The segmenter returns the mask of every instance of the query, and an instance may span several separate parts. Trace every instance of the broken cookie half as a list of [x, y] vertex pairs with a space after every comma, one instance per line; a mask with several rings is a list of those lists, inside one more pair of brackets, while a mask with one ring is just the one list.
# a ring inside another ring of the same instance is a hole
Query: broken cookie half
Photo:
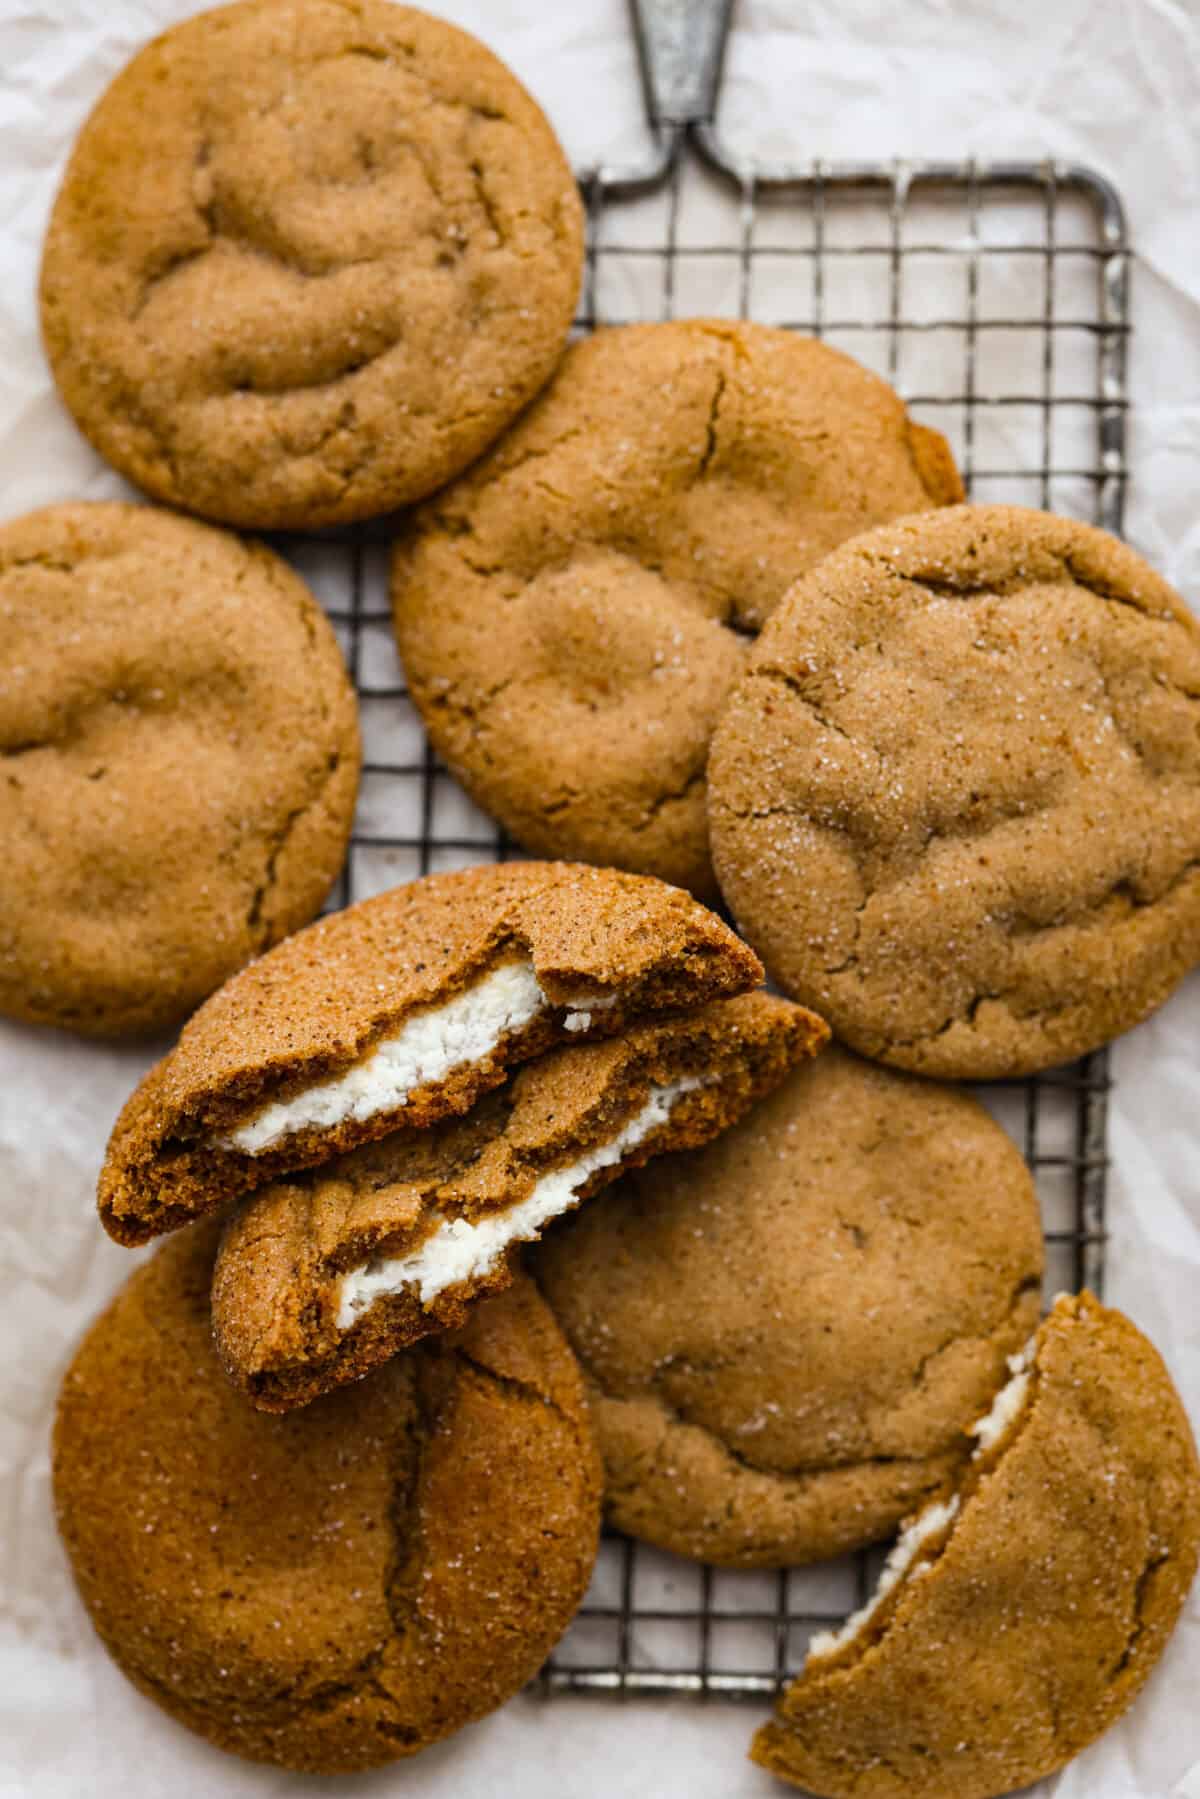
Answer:
[[426, 1334], [462, 1323], [474, 1301], [511, 1284], [516, 1246], [537, 1238], [546, 1224], [632, 1167], [663, 1151], [698, 1146], [725, 1129], [827, 1039], [824, 1023], [800, 1006], [753, 993], [629, 1027], [617, 1040], [559, 1048], [525, 1067], [466, 1115], [430, 1128], [399, 1131], [305, 1175], [275, 1184], [246, 1201], [227, 1225], [213, 1279], [213, 1327], [218, 1350], [231, 1377], [262, 1410], [285, 1411], [360, 1375]]
[[759, 959], [717, 917], [682, 892], [658, 880], [575, 864], [522, 863], [485, 866], [411, 882], [321, 920], [234, 976], [191, 1018], [174, 1050], [152, 1069], [126, 1104], [110, 1139], [97, 1195], [101, 1219], [109, 1234], [130, 1246], [180, 1226], [288, 1173], [309, 1167], [404, 1126], [423, 1127], [467, 1110], [515, 1066], [561, 1043], [614, 1033], [639, 1016], [695, 1006], [753, 988], [763, 979]]
[[992, 1799], [1048, 1775], [1086, 1747], [1130, 1705], [1168, 1641], [1195, 1573], [1200, 1535], [1200, 1463], [1182, 1403], [1156, 1350], [1126, 1317], [1085, 1294], [1061, 1297], [1024, 1353], [1011, 1359], [1011, 1378], [974, 1430], [979, 1444], [964, 1477], [915, 1515], [892, 1552], [874, 1598], [840, 1630], [814, 1639], [803, 1672], [781, 1697], [775, 1720], [758, 1731], [750, 1753], [761, 1766], [823, 1799], [908, 1799]]

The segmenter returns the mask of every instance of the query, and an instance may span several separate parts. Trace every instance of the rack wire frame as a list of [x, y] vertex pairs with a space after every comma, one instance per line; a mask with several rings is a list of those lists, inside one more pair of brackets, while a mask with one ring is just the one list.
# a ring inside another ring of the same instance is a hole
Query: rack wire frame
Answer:
[[[1006, 499], [1071, 513], [1120, 532], [1124, 506], [1129, 257], [1121, 201], [1089, 170], [1057, 163], [836, 165], [763, 165], [729, 151], [711, 124], [662, 127], [642, 167], [595, 170], [580, 178], [588, 215], [587, 259], [578, 330], [629, 320], [724, 312], [803, 330], [850, 349], [900, 388], [916, 417], [947, 432], [973, 499]], [[738, 1574], [684, 1563], [615, 1533], [606, 1533], [588, 1599], [535, 1685], [544, 1694], [684, 1695], [763, 1701], [798, 1670], [811, 1632], [838, 1624], [872, 1589], [880, 1558], [874, 1551], [821, 1568]], [[343, 904], [428, 871], [519, 854], [494, 823], [476, 810], [433, 756], [408, 698], [392, 643], [386, 589], [387, 521], [327, 537], [281, 543], [327, 603], [358, 686], [364, 731], [363, 791], [346, 869], [332, 903]], [[1021, 1146], [1038, 1184], [1046, 1229], [1047, 1291], [1103, 1284], [1108, 1056], [1102, 1051], [1064, 1069], [979, 1091]]]

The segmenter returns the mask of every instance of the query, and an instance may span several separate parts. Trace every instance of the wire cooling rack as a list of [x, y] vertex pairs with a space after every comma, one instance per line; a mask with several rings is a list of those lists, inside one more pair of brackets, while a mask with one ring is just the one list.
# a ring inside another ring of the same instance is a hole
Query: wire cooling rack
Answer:
[[[1125, 226], [1118, 196], [1089, 170], [1052, 163], [766, 166], [731, 152], [712, 125], [729, 0], [707, 0], [697, 38], [696, 8], [643, 0], [637, 18], [654, 146], [640, 167], [594, 170], [581, 178], [590, 227], [580, 327], [692, 315], [742, 316], [815, 334], [848, 351], [897, 386], [917, 417], [948, 436], [973, 499], [1043, 506], [1121, 531], [1125, 484], [1125, 352], [1129, 325]], [[688, 1694], [762, 1700], [799, 1668], [811, 1632], [840, 1622], [872, 1589], [880, 1557], [872, 1552], [811, 1569], [736, 1574], [687, 1563], [614, 1534], [605, 1537], [588, 1599], [538, 1681], [544, 1693]], [[338, 905], [426, 873], [516, 853], [433, 757], [404, 687], [388, 623], [386, 527], [280, 544], [329, 607], [359, 690], [366, 762], [356, 826]], [[1103, 1280], [1107, 1055], [1102, 1053], [1031, 1080], [981, 1089], [981, 1096], [1021, 1146], [1036, 1176], [1047, 1238], [1047, 1294]]]

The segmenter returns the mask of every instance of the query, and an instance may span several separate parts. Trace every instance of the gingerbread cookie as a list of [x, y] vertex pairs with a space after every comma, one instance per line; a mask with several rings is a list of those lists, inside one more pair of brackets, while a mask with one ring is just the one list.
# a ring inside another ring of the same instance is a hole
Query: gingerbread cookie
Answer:
[[511, 1284], [515, 1246], [538, 1238], [550, 1220], [594, 1194], [623, 1171], [667, 1150], [697, 1146], [725, 1130], [802, 1059], [818, 1051], [828, 1032], [811, 1013], [764, 994], [747, 994], [670, 1018], [633, 1025], [615, 1040], [558, 1049], [527, 1065], [465, 1116], [428, 1129], [401, 1131], [301, 1177], [268, 1188], [245, 1202], [227, 1226], [214, 1274], [213, 1321], [218, 1350], [231, 1377], [264, 1410], [287, 1410], [360, 1375], [420, 1337], [466, 1320], [478, 1300]]
[[239, 526], [303, 529], [372, 516], [426, 495], [473, 461], [548, 378], [564, 346], [582, 269], [582, 212], [575, 181], [545, 117], [515, 77], [478, 40], [423, 12], [379, 0], [240, 0], [175, 25], [134, 57], [94, 108], [75, 147], [50, 222], [41, 271], [41, 325], [54, 376], [80, 427], [106, 459], [157, 499]]
[[927, 1074], [982, 1079], [1026, 1073], [1085, 1054], [1144, 1018], [1200, 958], [1200, 628], [1177, 595], [1131, 550], [1093, 526], [1008, 507], [961, 507], [882, 528], [837, 551], [795, 586], [756, 646], [714, 736], [709, 795], [715, 864], [727, 902], [784, 990], [828, 1016], [837, 1035], [864, 1054]]
[[310, 1167], [403, 1125], [423, 1127], [468, 1108], [514, 1066], [559, 1043], [615, 1032], [644, 1012], [685, 1008], [744, 991], [762, 979], [759, 960], [721, 921], [683, 893], [651, 879], [577, 865], [525, 863], [486, 866], [424, 878], [319, 921], [229, 981], [188, 1023], [176, 1048], [148, 1074], [120, 1114], [109, 1144], [98, 1193], [102, 1223], [118, 1241], [138, 1244], [296, 1169]]
[[599, 1201], [552, 1230], [533, 1255], [532, 1268], [587, 1373], [592, 1414], [606, 1470], [606, 1509], [614, 1525], [678, 1554], [731, 1566], [781, 1566], [836, 1555], [883, 1538], [970, 1454], [967, 1431], [1038, 1319], [1043, 1245], [1036, 1195], [1025, 1162], [1001, 1128], [966, 1094], [871, 1066], [832, 1048], [792, 1074], [739, 1125], [700, 1152], [664, 1157], [624, 1179]]
[[1026, 1354], [1014, 1357], [1012, 1377], [975, 1428], [979, 1446], [964, 1478], [916, 1516], [894, 1550], [875, 1597], [839, 1631], [813, 1641], [804, 1671], [779, 1701], [776, 1720], [758, 1731], [751, 1754], [762, 1766], [823, 1799], [990, 1799], [1048, 1776], [1100, 1735], [1131, 1704], [1165, 1647], [1195, 1574], [1200, 1533], [1200, 1466], [1185, 1411], [1158, 1354], [1130, 1321], [1086, 1295], [1061, 1298]]
[[791, 583], [830, 549], [873, 523], [963, 497], [945, 440], [911, 421], [891, 388], [841, 353], [795, 333], [732, 321], [688, 321], [608, 329], [571, 348], [549, 389], [488, 458], [422, 512], [395, 552], [393, 602], [398, 643], [411, 691], [435, 746], [471, 794], [529, 849], [654, 873], [708, 897], [713, 891], [704, 804], [704, 771], [710, 734], [727, 691], [743, 667], [748, 645]]
[[578, 1370], [549, 1313], [526, 1282], [478, 1310], [467, 1329], [397, 1358], [367, 1381], [283, 1420], [255, 1413], [222, 1377], [211, 1341], [208, 1298], [217, 1229], [212, 1221], [173, 1239], [141, 1267], [83, 1341], [62, 1383], [54, 1441], [54, 1488], [59, 1526], [83, 1601], [105, 1646], [134, 1686], [183, 1724], [227, 1751], [292, 1769], [329, 1774], [361, 1770], [413, 1754], [500, 1705], [530, 1679], [571, 1618], [586, 1589], [598, 1538], [599, 1476]]
[[360, 758], [356, 702], [332, 630], [300, 578], [267, 549], [151, 507], [95, 503], [56, 505], [0, 527], [0, 1008], [18, 1018], [107, 1037], [172, 1026], [235, 970], [315, 915], [342, 864], [355, 806]]

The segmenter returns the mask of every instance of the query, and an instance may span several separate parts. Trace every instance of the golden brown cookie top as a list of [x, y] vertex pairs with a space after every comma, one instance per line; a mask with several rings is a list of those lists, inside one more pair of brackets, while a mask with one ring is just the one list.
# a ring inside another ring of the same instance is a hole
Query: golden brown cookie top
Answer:
[[985, 1078], [1037, 1070], [1094, 1049], [1150, 1012], [1200, 956], [1200, 631], [1182, 601], [1135, 552], [1093, 526], [1012, 507], [961, 507], [883, 527], [842, 548], [797, 584], [757, 644], [713, 738], [709, 809], [717, 874], [736, 917], [784, 989], [829, 1017], [838, 1035], [863, 1053], [929, 1074]]
[[183, 1723], [226, 1750], [293, 1769], [350, 1772], [413, 1753], [499, 1705], [535, 1673], [583, 1597], [596, 1548], [599, 1479], [578, 1372], [550, 1315], [526, 1282], [480, 1311], [466, 1331], [398, 1359], [374, 1377], [284, 1420], [256, 1414], [222, 1377], [211, 1342], [207, 1301], [217, 1231], [208, 1223], [173, 1239], [141, 1267], [83, 1341], [63, 1382], [54, 1439], [54, 1483], [59, 1525], [84, 1602], [105, 1645], [134, 1684]]
[[1015, 1145], [974, 1099], [958, 1091], [871, 1066], [833, 1047], [789, 1075], [746, 1119], [700, 1152], [657, 1159], [545, 1237], [531, 1267], [588, 1374], [593, 1417], [605, 1463], [608, 1513], [619, 1527], [679, 1554], [728, 1565], [777, 1566], [839, 1554], [885, 1536], [969, 1455], [968, 1427], [987, 1406], [1006, 1364], [1037, 1324], [1043, 1244], [1033, 1181]]
[[266, 1410], [286, 1410], [352, 1378], [426, 1334], [463, 1322], [481, 1297], [510, 1284], [514, 1248], [539, 1237], [550, 1219], [591, 1196], [625, 1169], [668, 1150], [692, 1148], [724, 1131], [799, 1062], [820, 1050], [828, 1031], [815, 1015], [766, 994], [754, 993], [631, 1025], [613, 1040], [560, 1047], [528, 1064], [465, 1115], [422, 1130], [402, 1130], [335, 1161], [252, 1195], [226, 1227], [214, 1274], [213, 1325], [218, 1349], [230, 1377]]
[[653, 872], [704, 894], [712, 892], [704, 818], [703, 774], [709, 736], [726, 691], [743, 666], [748, 644], [793, 580], [843, 539], [889, 517], [961, 499], [962, 488], [943, 438], [914, 424], [890, 387], [839, 351], [794, 333], [733, 321], [695, 320], [607, 329], [572, 347], [547, 392], [482, 463], [426, 507], [396, 553], [392, 590], [398, 642], [411, 689], [436, 746], [475, 797], [531, 849]]
[[73, 503], [46, 508], [0, 527], [0, 835], [0, 1009], [18, 1017], [107, 1037], [172, 1026], [233, 971], [312, 918], [340, 868], [352, 819], [360, 765], [355, 699], [330, 625], [299, 577], [267, 549], [155, 508], [114, 503]]
[[918, 1548], [907, 1570], [848, 1642], [811, 1658], [754, 1741], [753, 1758], [781, 1777], [829, 1799], [909, 1799], [985, 1799], [1033, 1783], [1081, 1751], [1130, 1705], [1165, 1646], [1194, 1576], [1200, 1539], [1200, 1467], [1186, 1414], [1158, 1353], [1129, 1320], [1086, 1294], [1061, 1298], [1037, 1335], [1032, 1364], [1009, 1421], [943, 1502], [942, 1522]]
[[[320, 920], [230, 981], [190, 1020], [175, 1049], [141, 1082], [116, 1123], [100, 1180], [99, 1198], [104, 1225], [122, 1241], [140, 1241], [291, 1169], [311, 1165], [405, 1123], [424, 1125], [467, 1108], [479, 1094], [503, 1079], [506, 1068], [560, 1041], [616, 1030], [634, 1014], [692, 1005], [745, 990], [762, 978], [759, 960], [720, 920], [682, 892], [651, 879], [573, 864], [513, 863], [427, 877]], [[499, 1022], [490, 1041], [455, 1023], [464, 1058], [443, 1057], [437, 1077], [419, 1075], [374, 1113], [312, 1113], [312, 1121], [251, 1149], [232, 1135], [298, 1095], [350, 1077], [387, 1040], [465, 998], [466, 1005], [501, 970], [515, 979], [516, 1002], [495, 1008]]]
[[515, 77], [478, 40], [425, 13], [381, 0], [241, 0], [178, 24], [143, 48], [103, 95], [79, 136], [51, 219], [41, 276], [42, 327], [55, 378], [79, 425], [109, 461], [157, 498], [238, 526], [304, 528], [374, 515], [426, 495], [477, 456], [547, 379], [566, 340], [582, 266], [582, 214], [574, 179], [545, 117]]

